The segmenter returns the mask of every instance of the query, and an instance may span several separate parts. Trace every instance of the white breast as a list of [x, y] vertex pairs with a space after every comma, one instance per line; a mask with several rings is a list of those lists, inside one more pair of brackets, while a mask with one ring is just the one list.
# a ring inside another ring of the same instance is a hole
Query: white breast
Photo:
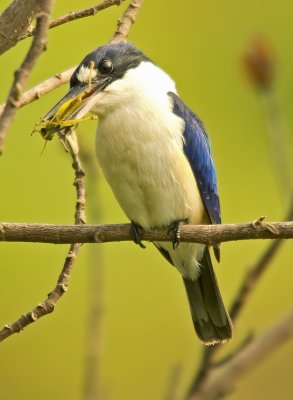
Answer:
[[[174, 84], [169, 77], [151, 63], [145, 63], [141, 65], [143, 70], [130, 70], [124, 80], [117, 81], [108, 88], [107, 102], [104, 106], [112, 108], [100, 117], [97, 131], [96, 146], [97, 157], [105, 175], [118, 201], [129, 219], [133, 220], [145, 228], [164, 226], [175, 220], [189, 218], [197, 211], [201, 214], [201, 202], [193, 173], [183, 152], [183, 140], [184, 122], [172, 112], [172, 105], [171, 100], [167, 94], [169, 90], [175, 91]], [[150, 82], [141, 81], [140, 76], [149, 76]], [[162, 90], [162, 84], [169, 87]], [[153, 70], [151, 75], [149, 69]]]
[[[134, 221], [146, 229], [167, 226], [173, 221], [187, 218], [192, 223], [202, 223], [204, 216], [204, 209], [192, 170], [183, 152], [183, 141], [184, 121], [172, 112], [172, 103], [167, 91], [175, 91], [174, 83], [164, 72], [150, 63], [143, 63], [137, 68], [128, 72], [123, 79], [115, 82], [107, 88], [103, 101], [99, 106], [99, 121], [96, 139], [96, 149], [97, 157], [105, 176], [122, 208], [129, 219]], [[195, 259], [200, 251], [197, 245], [193, 252]], [[141, 78], [146, 76], [150, 77], [148, 81]], [[195, 261], [191, 259], [193, 267], [195, 269]]]

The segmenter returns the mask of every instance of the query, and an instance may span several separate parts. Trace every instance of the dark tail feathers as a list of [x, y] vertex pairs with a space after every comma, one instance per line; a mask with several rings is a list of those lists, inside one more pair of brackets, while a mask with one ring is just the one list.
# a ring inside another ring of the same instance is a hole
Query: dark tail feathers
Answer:
[[198, 336], [203, 343], [207, 345], [210, 345], [227, 341], [232, 338], [232, 324], [223, 302], [214, 272], [208, 248], [206, 248], [201, 263], [201, 270], [198, 279], [194, 281], [183, 278], [187, 294], [195, 330]]

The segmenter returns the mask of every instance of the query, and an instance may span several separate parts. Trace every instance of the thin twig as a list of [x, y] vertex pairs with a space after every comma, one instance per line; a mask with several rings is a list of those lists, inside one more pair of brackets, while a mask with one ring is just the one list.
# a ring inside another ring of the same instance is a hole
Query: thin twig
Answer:
[[[28, 325], [34, 322], [41, 317], [53, 311], [57, 302], [67, 289], [71, 271], [79, 249], [82, 243], [77, 243], [76, 239], [70, 240], [71, 245], [56, 286], [44, 302], [36, 307], [31, 311], [27, 313], [11, 324], [6, 325], [0, 332], [0, 342], [15, 333], [19, 332]], [[82, 225], [85, 221], [85, 217], [84, 213], [85, 203], [84, 173], [82, 169], [78, 154], [78, 144], [73, 130], [71, 135], [61, 138], [61, 142], [70, 153], [73, 161], [73, 166], [75, 173], [75, 183], [77, 195], [75, 218], [75, 223]], [[39, 30], [44, 29], [42, 20], [38, 19], [36, 32], [34, 38], [32, 48], [34, 47], [34, 43], [38, 41], [39, 36]], [[12, 97], [14, 106], [11, 119], [12, 119], [19, 104], [20, 92], [18, 92], [15, 100], [15, 96]], [[0, 122], [8, 120], [6, 110], [10, 108], [10, 97], [4, 108]], [[0, 236], [5, 238], [7, 232], [3, 223], [0, 227]], [[131, 25], [134, 21], [134, 18], [131, 24], [127, 23], [124, 32], [129, 32]], [[2, 136], [2, 148], [6, 130]], [[0, 152], [1, 150], [1, 129], [0, 131]], [[51, 5], [53, 0], [46, 0]], [[48, 29], [48, 21], [47, 19], [46, 30]], [[138, 5], [135, 15], [137, 14], [139, 6]], [[129, 8], [134, 7], [132, 3]], [[24, 84], [22, 81], [21, 90]], [[41, 38], [45, 37], [42, 33]]]
[[124, 41], [126, 41], [131, 27], [134, 23], [144, 0], [133, 0], [128, 7], [124, 13], [121, 19], [118, 20], [118, 22], [116, 30], [112, 39], [111, 38], [111, 43], [118, 43]]
[[[256, 264], [250, 269], [239, 290], [231, 307], [230, 314], [233, 321], [235, 321], [246, 302], [248, 297], [252, 292], [259, 280], [263, 275], [277, 253], [284, 241], [280, 240], [274, 240], [268, 247], [264, 252]], [[293, 220], [293, 198], [291, 207], [286, 218], [287, 222]]]
[[[103, 272], [101, 256], [101, 249], [95, 246], [90, 249], [90, 254], [91, 258], [90, 263], [91, 284], [90, 291], [90, 307], [89, 322], [85, 364], [84, 385], [84, 399], [90, 400], [99, 398], [100, 392], [98, 376], [100, 360], [101, 330], [102, 296], [102, 277]], [[135, 20], [143, 1], [138, 1], [135, 7], [132, 2], [128, 7], [120, 20], [118, 20], [118, 27], [111, 42], [121, 42], [127, 38], [131, 27]], [[83, 146], [81, 153], [88, 168], [88, 175], [90, 182], [89, 188], [92, 192], [92, 198], [99, 198], [96, 192], [97, 184], [97, 171], [92, 152], [87, 152]], [[90, 213], [95, 220], [99, 220], [100, 214], [96, 203], [90, 209]]]
[[291, 311], [285, 318], [261, 335], [253, 340], [232, 358], [223, 364], [210, 370], [206, 380], [203, 383], [198, 391], [193, 393], [189, 398], [191, 400], [209, 400], [222, 398], [224, 394], [231, 391], [241, 376], [250, 371], [266, 358], [277, 348], [282, 344], [292, 338], [293, 334], [293, 314]]
[[283, 240], [273, 240], [269, 245], [256, 264], [256, 265], [249, 269], [245, 278], [241, 285], [233, 303], [231, 307], [230, 316], [233, 321], [236, 320], [247, 301], [248, 297], [253, 291], [257, 283], [271, 263], [284, 242]]
[[[84, 243], [101, 243], [123, 241], [129, 241], [133, 239], [130, 224], [88, 225], [83, 226], [65, 225], [36, 224], [14, 223], [6, 223], [0, 223], [0, 241], [15, 242], [32, 242], [62, 244], [75, 242]], [[252, 223], [240, 224], [206, 225], [182, 225], [180, 232], [180, 242], [200, 243], [208, 245], [231, 241], [259, 239], [293, 239], [293, 221], [289, 222], [273, 222], [269, 224], [263, 224], [256, 229]], [[157, 229], [142, 232], [142, 240], [151, 241], [168, 241], [172, 240], [172, 236], [168, 229]]]
[[[18, 102], [18, 109], [32, 102], [49, 93], [55, 89], [59, 87], [68, 82], [77, 65], [66, 70], [51, 77], [32, 88], [26, 92], [20, 95]], [[112, 42], [119, 42], [119, 40], [124, 40], [128, 35], [131, 25], [134, 21], [137, 15], [139, 8], [142, 4], [142, 1], [141, 4], [135, 7], [131, 4], [125, 12], [125, 15], [128, 15], [131, 9], [130, 15], [132, 15], [131, 19], [124, 16], [118, 21], [117, 32], [122, 28], [124, 33], [118, 33], [113, 36]], [[6, 103], [0, 105], [0, 116], [1, 116], [5, 107]]]
[[266, 124], [269, 146], [269, 153], [271, 157], [273, 169], [276, 175], [276, 181], [278, 185], [283, 199], [287, 202], [293, 192], [293, 184], [292, 161], [289, 139], [282, 116], [281, 109], [277, 97], [276, 91], [272, 87], [271, 89], [260, 93], [261, 104]]
[[209, 374], [212, 368], [212, 366], [214, 355], [220, 347], [217, 343], [216, 345], [212, 346], [205, 347], [202, 352], [202, 356], [201, 361], [199, 365], [189, 386], [184, 396], [184, 400], [191, 400], [192, 396], [200, 391], [201, 386], [205, 381]]
[[290, 146], [288, 134], [278, 99], [276, 88], [276, 81], [278, 66], [277, 67], [276, 53], [269, 38], [262, 35], [258, 35], [249, 42], [246, 50], [243, 55], [243, 65], [246, 75], [259, 97], [264, 119], [266, 125], [269, 147], [272, 164], [283, 199], [287, 202], [293, 194], [293, 189], [292, 158], [290, 152]]
[[[44, 302], [38, 305], [32, 310], [23, 315], [17, 320], [11, 324], [7, 324], [0, 332], [0, 342], [12, 335], [21, 331], [27, 326], [53, 311], [57, 302], [67, 290], [71, 272], [81, 244], [79, 243], [73, 243], [70, 247], [64, 263], [64, 265], [55, 287], [48, 295]], [[75, 149], [71, 145], [69, 141], [67, 145], [71, 155], [73, 163], [72, 165], [75, 175], [74, 184], [76, 188], [76, 197], [75, 220], [75, 224], [84, 224], [85, 220], [85, 195], [84, 174], [78, 154]]]
[[[90, 16], [95, 16], [99, 12], [110, 7], [115, 5], [119, 6], [124, 0], [106, 0], [94, 6], [80, 10], [71, 12], [65, 15], [50, 21], [49, 25], [49, 29], [57, 27], [72, 21]], [[22, 40], [35, 34], [35, 28], [31, 27], [19, 40]]]
[[[42, 82], [24, 93], [20, 95], [18, 102], [18, 109], [38, 99], [46, 94], [68, 82], [70, 78], [76, 67], [75, 66], [67, 70], [57, 74], [54, 76]], [[2, 115], [5, 105], [4, 103], [0, 107], [0, 116]]]
[[166, 393], [163, 398], [165, 400], [175, 400], [178, 398], [177, 394], [179, 383], [179, 379], [181, 378], [182, 370], [182, 366], [178, 364], [177, 364], [173, 366], [170, 371], [170, 375], [168, 379]]
[[36, 33], [32, 42], [32, 44], [19, 69], [15, 73], [15, 77], [4, 109], [0, 119], [0, 155], [4, 149], [4, 140], [12, 121], [19, 106], [19, 99], [27, 80], [33, 69], [39, 57], [46, 47], [48, 26], [49, 26], [49, 17], [55, 0], [42, 0], [40, 7], [40, 12], [37, 17]]

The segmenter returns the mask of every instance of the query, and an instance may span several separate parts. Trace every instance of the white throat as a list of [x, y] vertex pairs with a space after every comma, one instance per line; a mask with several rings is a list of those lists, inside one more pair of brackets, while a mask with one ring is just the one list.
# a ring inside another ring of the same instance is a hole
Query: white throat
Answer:
[[138, 67], [128, 70], [123, 77], [108, 85], [104, 91], [97, 96], [98, 98], [96, 102], [97, 106], [94, 110], [99, 116], [103, 116], [107, 115], [112, 111], [119, 107], [127, 105], [131, 106], [131, 103], [137, 103], [137, 101], [143, 101], [145, 106], [152, 105], [159, 108], [163, 105], [165, 108], [169, 102], [167, 94], [170, 91], [176, 93], [175, 83], [173, 81], [166, 73], [152, 63], [147, 61], [141, 63]]

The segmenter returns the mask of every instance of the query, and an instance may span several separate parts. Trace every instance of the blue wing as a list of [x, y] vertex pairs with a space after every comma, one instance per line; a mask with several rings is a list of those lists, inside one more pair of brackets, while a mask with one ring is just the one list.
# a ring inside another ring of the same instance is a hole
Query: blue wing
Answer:
[[173, 112], [178, 116], [183, 119], [185, 123], [184, 140], [184, 152], [191, 166], [205, 207], [207, 211], [211, 223], [220, 225], [221, 221], [220, 206], [218, 194], [217, 181], [216, 173], [208, 136], [201, 122], [197, 117], [180, 99], [176, 94], [169, 92], [168, 95], [173, 99]]

